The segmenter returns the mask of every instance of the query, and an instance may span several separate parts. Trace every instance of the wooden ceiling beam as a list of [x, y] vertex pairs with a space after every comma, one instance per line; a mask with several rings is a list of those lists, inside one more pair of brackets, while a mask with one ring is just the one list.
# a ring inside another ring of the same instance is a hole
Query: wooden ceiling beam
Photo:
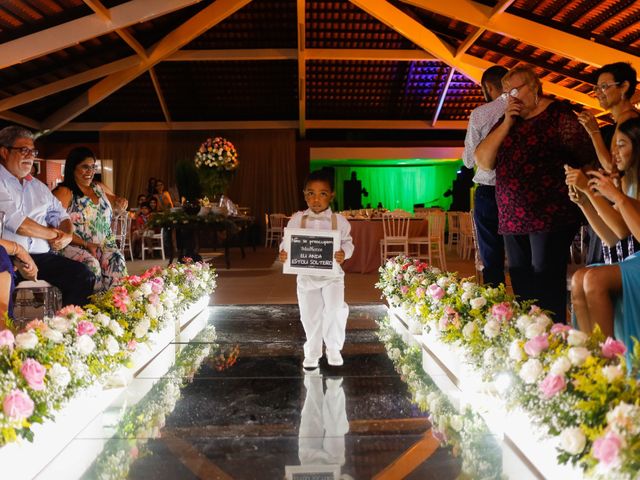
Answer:
[[0, 45], [0, 69], [28, 61], [114, 31], [136, 23], [147, 21], [152, 19], [197, 3], [202, 0], [133, 0], [107, 10], [111, 21], [105, 22], [102, 14], [96, 13], [49, 28], [5, 43]]
[[0, 113], [0, 119], [8, 121], [30, 128], [38, 132], [41, 128], [41, 124], [35, 120], [20, 114], [10, 111], [4, 111]]
[[451, 81], [455, 72], [455, 68], [450, 68], [445, 83], [438, 99], [437, 105], [431, 125], [435, 127], [440, 113], [447, 95]]
[[429, 61], [440, 60], [433, 55], [423, 50], [407, 49], [400, 50], [388, 49], [306, 49], [306, 56], [307, 60], [328, 60], [351, 61]]
[[[71, 122], [61, 127], [59, 131], [161, 131], [174, 130], [179, 131], [200, 130], [243, 129], [298, 129], [299, 123], [295, 120], [278, 120], [274, 121], [230, 121], [162, 122]], [[466, 130], [468, 121], [440, 121], [433, 127], [430, 121], [424, 120], [314, 120], [306, 119], [306, 130], [313, 129], [377, 129], [410, 130], [443, 129]]]
[[[485, 28], [479, 27], [473, 33], [469, 34], [458, 48], [455, 54], [455, 58], [458, 58], [468, 50], [475, 42], [486, 30]], [[497, 16], [505, 12], [509, 6], [514, 3], [515, 0], [500, 0], [496, 6], [493, 9], [489, 18], [489, 20], [493, 20]]]
[[299, 132], [300, 138], [304, 138], [306, 134], [305, 126], [306, 110], [306, 69], [305, 46], [305, 31], [306, 26], [305, 11], [305, 4], [306, 0], [297, 0], [297, 46], [298, 74], [298, 102], [299, 124]]
[[283, 60], [297, 60], [298, 56], [298, 49], [268, 49], [239, 49], [217, 50], [180, 50], [167, 57], [164, 61], [178, 61], [182, 62], [191, 61], [250, 61]]
[[60, 92], [98, 79], [133, 66], [139, 64], [140, 60], [137, 55], [133, 55], [80, 73], [36, 88], [4, 99], [0, 100], [0, 111], [4, 111]]
[[492, 17], [492, 8], [470, 0], [401, 0], [405, 3], [494, 32], [570, 59], [598, 67], [616, 61], [626, 61], [632, 64], [636, 70], [640, 73], [640, 57], [553, 28], [506, 12], [496, 16]]
[[459, 71], [471, 79], [479, 83], [483, 71], [465, 64], [454, 57], [454, 49], [435, 34], [417, 21], [396, 7], [385, 1], [380, 0], [375, 2], [368, 0], [349, 0], [354, 4], [378, 20], [399, 33], [403, 36], [451, 67]]
[[154, 68], [150, 68], [149, 72], [153, 85], [155, 91], [157, 96], [167, 123], [171, 123], [171, 118], [169, 110], [160, 84]]
[[148, 58], [136, 66], [110, 75], [100, 81], [83, 94], [44, 120], [43, 127], [50, 131], [56, 130], [119, 89], [144, 73], [191, 41], [243, 7], [252, 0], [218, 0], [205, 8], [178, 27], [149, 49]]

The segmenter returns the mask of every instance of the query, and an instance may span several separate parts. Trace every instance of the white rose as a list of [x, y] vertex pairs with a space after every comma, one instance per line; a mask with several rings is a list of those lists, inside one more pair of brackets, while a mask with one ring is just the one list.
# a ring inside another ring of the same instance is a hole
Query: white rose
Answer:
[[464, 291], [461, 296], [461, 301], [464, 303], [468, 303], [473, 296], [473, 293], [468, 291]]
[[397, 348], [393, 348], [389, 351], [388, 355], [391, 360], [396, 360], [399, 358], [400, 358], [401, 353], [399, 349]]
[[545, 332], [545, 328], [541, 325], [538, 323], [531, 323], [526, 327], [525, 331], [525, 335], [527, 339], [531, 339], [537, 336], [541, 335]]
[[559, 448], [564, 451], [572, 455], [580, 454], [584, 450], [586, 443], [586, 438], [580, 427], [572, 427], [563, 430], [559, 437]]
[[500, 332], [500, 323], [493, 319], [488, 321], [487, 322], [484, 327], [484, 334], [489, 338], [493, 338], [497, 336]]
[[543, 369], [541, 364], [539, 360], [535, 359], [528, 359], [523, 365], [520, 371], [519, 375], [524, 382], [528, 384], [536, 383], [536, 381], [542, 373]]
[[510, 358], [515, 361], [521, 361], [525, 359], [524, 353], [518, 341], [517, 340], [512, 342], [511, 343], [509, 347], [509, 358]]
[[94, 351], [96, 346], [94, 342], [89, 335], [82, 335], [76, 339], [76, 347], [82, 355], [89, 355]]
[[548, 316], [544, 314], [540, 314], [535, 317], [535, 321], [545, 329], [552, 323], [552, 321]]
[[120, 337], [124, 334], [124, 330], [116, 320], [111, 320], [109, 324], [109, 329], [116, 337]]
[[516, 321], [516, 327], [523, 333], [525, 332], [527, 327], [534, 322], [533, 321], [528, 315], [524, 314], [520, 316], [519, 316]]
[[437, 285], [444, 289], [450, 285], [451, 283], [451, 279], [450, 281], [449, 277], [441, 277], [436, 281]]
[[55, 343], [60, 343], [63, 339], [63, 335], [60, 331], [50, 328], [46, 330], [45, 330], [43, 334], [44, 337], [50, 340]]
[[111, 321], [110, 317], [105, 314], [101, 312], [94, 317], [95, 322], [100, 323], [104, 328], [108, 327]]
[[570, 359], [565, 356], [561, 356], [555, 360], [551, 366], [550, 371], [553, 375], [558, 375], [563, 376], [569, 371], [572, 366]]
[[138, 301], [139, 300], [144, 296], [143, 292], [138, 289], [132, 292], [130, 296], [134, 301]]
[[162, 304], [158, 304], [156, 307], [157, 315], [159, 317], [161, 317], [164, 313], [164, 307]]
[[621, 367], [618, 365], [614, 366], [606, 366], [602, 368], [602, 373], [609, 383], [611, 383], [622, 376], [623, 374]]
[[141, 338], [145, 336], [148, 332], [150, 325], [150, 320], [147, 318], [143, 318], [136, 326], [134, 329], [134, 334], [136, 338]]
[[54, 363], [47, 373], [47, 375], [55, 385], [62, 387], [66, 387], [71, 380], [71, 375], [68, 369], [58, 363]]
[[573, 329], [569, 331], [567, 341], [570, 346], [579, 347], [583, 346], [586, 342], [589, 336], [583, 332]]
[[462, 429], [463, 425], [463, 421], [461, 416], [459, 415], [453, 415], [450, 419], [450, 425], [456, 432], [460, 432]]
[[476, 287], [476, 283], [472, 282], [463, 282], [461, 285], [462, 289], [465, 291], [471, 291]]
[[487, 302], [485, 298], [481, 296], [475, 298], [470, 301], [470, 305], [472, 309], [479, 309], [485, 306]]
[[145, 306], [145, 310], [147, 315], [152, 318], [158, 318], [158, 314], [157, 307], [150, 303]]
[[141, 284], [139, 288], [139, 289], [143, 295], [148, 296], [152, 294], [152, 285], [148, 282], [144, 282], [146, 283]]
[[590, 355], [589, 350], [583, 347], [571, 347], [568, 352], [568, 357], [571, 362], [574, 366], [581, 366], [587, 359]]
[[71, 322], [65, 318], [59, 316], [55, 316], [49, 321], [49, 325], [53, 328], [63, 333], [67, 332], [71, 326]]
[[114, 355], [119, 352], [120, 349], [117, 341], [113, 336], [109, 335], [106, 340], [105, 342], [106, 348], [107, 350], [110, 355]]
[[472, 334], [476, 331], [477, 327], [475, 322], [470, 322], [465, 325], [462, 330], [462, 335], [463, 333], [464, 338], [469, 339], [471, 338]]
[[18, 334], [15, 337], [15, 344], [17, 348], [24, 349], [31, 349], [35, 348], [38, 344], [38, 338], [36, 334], [32, 331], [27, 332]]

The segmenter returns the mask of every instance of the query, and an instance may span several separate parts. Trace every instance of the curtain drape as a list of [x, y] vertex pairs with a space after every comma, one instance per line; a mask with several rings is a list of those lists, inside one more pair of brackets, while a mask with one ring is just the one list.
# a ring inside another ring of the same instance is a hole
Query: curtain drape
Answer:
[[296, 146], [295, 130], [221, 130], [215, 132], [199, 131], [177, 132], [100, 132], [100, 158], [113, 159], [115, 186], [117, 193], [129, 198], [130, 202], [135, 202], [137, 195], [146, 191], [149, 177], [161, 178], [171, 187], [175, 182], [175, 165], [182, 159], [192, 160], [199, 145], [209, 136], [223, 136], [234, 144], [239, 154], [240, 165], [226, 195], [238, 205], [250, 207], [252, 213], [261, 224], [264, 220], [264, 213], [290, 213], [297, 210], [300, 196], [297, 190], [297, 176], [295, 156]]

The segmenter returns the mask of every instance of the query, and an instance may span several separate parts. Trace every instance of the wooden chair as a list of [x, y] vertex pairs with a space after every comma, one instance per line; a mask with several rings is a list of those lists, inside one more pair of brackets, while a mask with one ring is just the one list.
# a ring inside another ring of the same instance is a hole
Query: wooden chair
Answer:
[[446, 213], [447, 217], [448, 229], [447, 245], [447, 249], [450, 250], [452, 246], [457, 246], [460, 241], [460, 215], [464, 212], [451, 211]]
[[273, 243], [274, 243], [277, 247], [283, 236], [284, 228], [284, 223], [286, 216], [283, 214], [277, 213], [272, 214], [265, 214], [266, 226], [265, 244], [265, 248]]
[[390, 257], [394, 257], [401, 254], [409, 256], [409, 227], [410, 217], [405, 215], [395, 215], [390, 213], [386, 213], [382, 215], [383, 233], [383, 237], [380, 241], [381, 261], [381, 265]]
[[433, 265], [436, 258], [438, 261], [439, 267], [442, 271], [446, 271], [446, 262], [444, 242], [444, 234], [446, 218], [445, 213], [439, 209], [432, 209], [427, 213], [428, 229], [428, 233], [426, 237], [410, 237], [410, 256], [427, 261], [429, 265]]
[[472, 251], [474, 250], [474, 241], [471, 214], [468, 212], [461, 212], [460, 217], [460, 239], [458, 245], [458, 255], [464, 259], [470, 259]]

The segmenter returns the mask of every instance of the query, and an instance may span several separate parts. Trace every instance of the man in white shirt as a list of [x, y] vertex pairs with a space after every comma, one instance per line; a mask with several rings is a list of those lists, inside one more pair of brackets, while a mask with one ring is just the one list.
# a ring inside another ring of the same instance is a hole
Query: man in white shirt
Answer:
[[32, 177], [30, 173], [33, 162], [38, 152], [34, 147], [34, 137], [30, 131], [18, 126], [10, 126], [0, 130], [0, 211], [5, 211], [5, 222], [3, 238], [14, 241], [22, 246], [29, 252], [38, 268], [38, 278], [45, 280], [62, 290], [63, 305], [75, 304], [81, 306], [88, 303], [88, 296], [92, 293], [95, 280], [94, 274], [83, 264], [54, 253], [51, 250], [60, 250], [70, 243], [73, 235], [73, 226], [66, 211], [45, 184]]
[[[496, 286], [505, 281], [504, 272], [505, 254], [503, 237], [498, 233], [498, 211], [495, 193], [495, 186], [496, 178], [495, 171], [477, 169], [473, 181], [478, 184], [475, 191], [473, 215], [476, 226], [478, 243], [480, 256], [484, 266], [483, 277], [484, 283]], [[509, 71], [504, 67], [495, 65], [484, 71], [481, 81], [481, 85], [485, 98], [488, 103], [475, 109], [471, 113], [465, 140], [465, 149], [463, 155], [463, 160], [466, 167], [471, 168], [475, 166], [475, 150], [480, 143], [490, 132], [495, 124], [504, 114], [507, 104], [507, 98], [502, 93], [501, 79]]]

